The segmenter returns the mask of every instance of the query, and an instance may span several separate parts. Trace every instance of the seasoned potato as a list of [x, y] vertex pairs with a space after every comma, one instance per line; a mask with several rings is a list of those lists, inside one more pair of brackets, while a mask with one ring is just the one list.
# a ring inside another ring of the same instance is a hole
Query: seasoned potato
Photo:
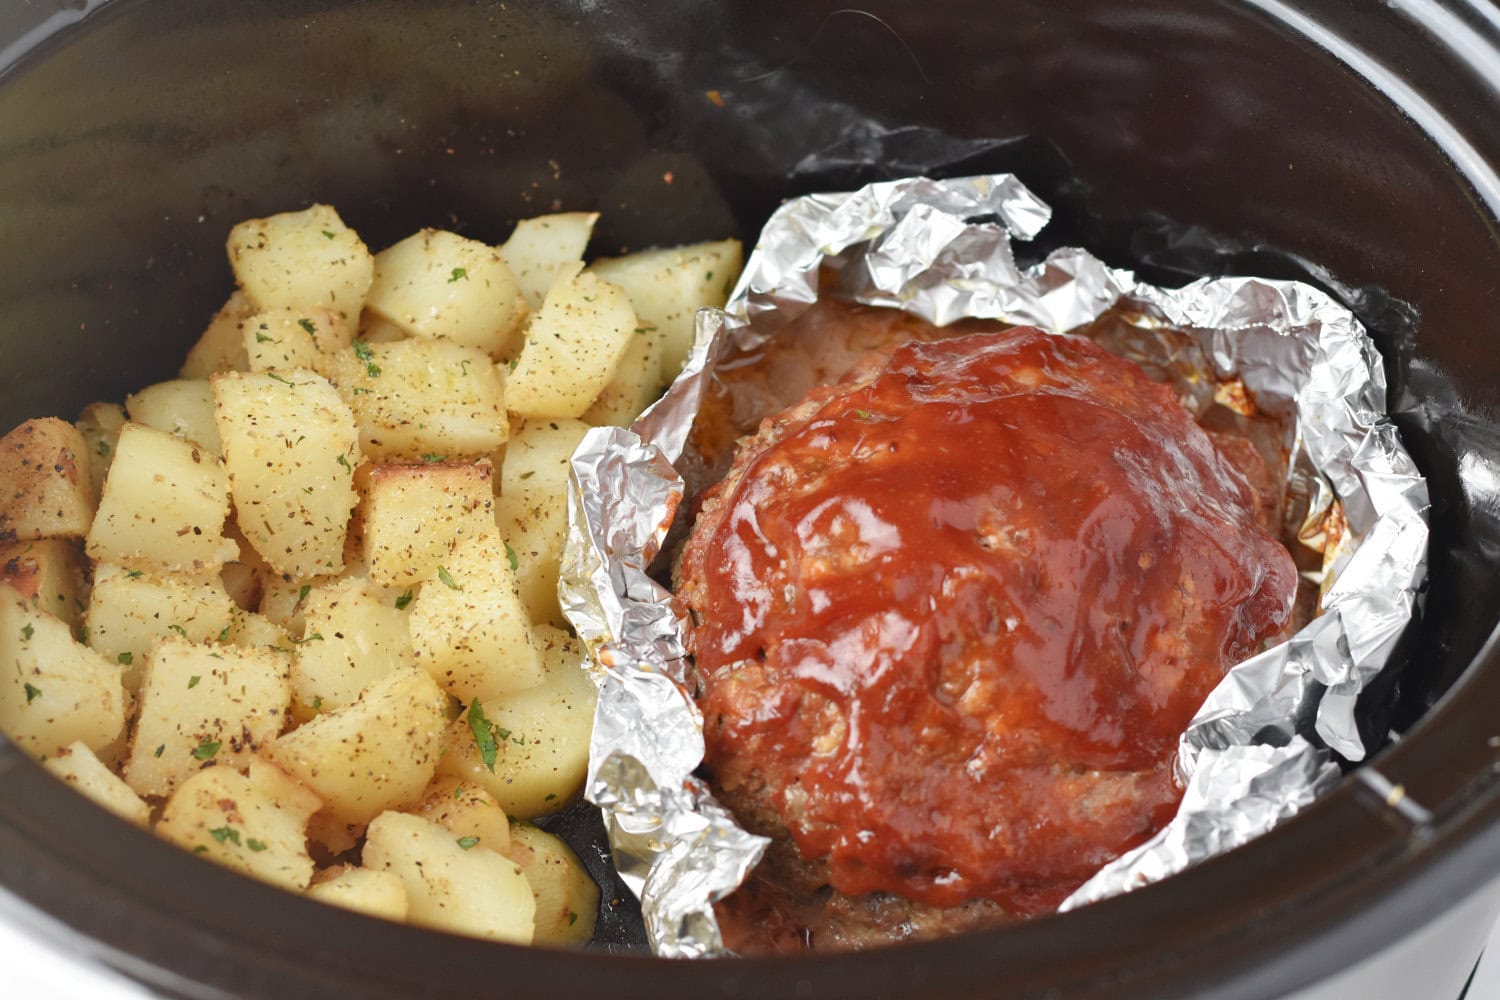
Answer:
[[592, 428], [586, 421], [565, 418], [524, 420], [507, 446], [501, 468], [500, 495], [523, 489], [550, 492], [559, 497], [566, 493], [571, 457], [583, 437]]
[[411, 637], [416, 663], [426, 669], [444, 689], [466, 703], [476, 698], [484, 701], [538, 684], [544, 677], [542, 661], [531, 634], [527, 614], [518, 592], [512, 562], [515, 554], [492, 526], [486, 531], [459, 540], [446, 560], [423, 585], [411, 608]]
[[408, 666], [372, 683], [355, 703], [335, 712], [322, 714], [273, 742], [266, 752], [268, 758], [322, 797], [326, 814], [340, 823], [366, 823], [384, 810], [414, 802], [434, 775], [448, 701], [425, 671]]
[[95, 402], [84, 407], [75, 425], [84, 439], [89, 457], [89, 469], [93, 496], [97, 497], [102, 494], [103, 483], [110, 465], [119, 434], [127, 419], [123, 406], [112, 403]]
[[577, 417], [584, 413], [614, 376], [638, 325], [628, 298], [620, 288], [588, 272], [554, 284], [541, 308], [526, 327], [523, 346], [506, 388], [508, 409], [527, 417]]
[[645, 251], [622, 257], [595, 261], [588, 270], [623, 288], [639, 320], [638, 326], [659, 330], [663, 337], [661, 383], [671, 382], [681, 370], [693, 343], [697, 309], [723, 306], [743, 264], [741, 242], [732, 239], [721, 241]]
[[158, 383], [126, 397], [126, 407], [130, 420], [174, 435], [202, 447], [217, 456], [222, 456], [222, 447], [214, 417], [213, 402], [209, 382], [205, 379], [179, 379]]
[[582, 647], [561, 630], [542, 625], [534, 629], [545, 659], [546, 677], [542, 684], [481, 705], [478, 714], [472, 703], [464, 715], [449, 727], [439, 770], [485, 788], [513, 818], [528, 819], [560, 810], [580, 791], [586, 774], [589, 742], [597, 691], [582, 667]]
[[471, 464], [377, 465], [371, 471], [368, 491], [363, 506], [365, 557], [371, 580], [382, 586], [404, 588], [419, 584], [432, 575], [448, 557], [456, 540], [489, 531], [493, 523], [492, 466], [486, 461]]
[[159, 642], [147, 655], [136, 727], [124, 772], [125, 781], [141, 795], [168, 795], [193, 773], [207, 766], [245, 767], [253, 755], [277, 736], [285, 723], [290, 697], [288, 658], [272, 650], [250, 649], [232, 645], [201, 646], [176, 637]]
[[393, 921], [400, 922], [406, 918], [409, 910], [405, 885], [401, 878], [388, 871], [345, 865], [339, 865], [319, 872], [316, 880], [305, 892], [306, 896], [317, 901]]
[[320, 806], [316, 796], [262, 760], [251, 761], [247, 777], [227, 767], [208, 768], [189, 777], [167, 802], [155, 831], [158, 835], [212, 861], [282, 888], [300, 891], [309, 885], [314, 865], [307, 852], [304, 832], [309, 818]]
[[521, 866], [536, 900], [534, 944], [583, 945], [592, 938], [596, 924], [600, 895], [599, 889], [570, 847], [559, 838], [525, 822], [517, 822], [512, 825], [510, 847], [504, 853]]
[[258, 371], [297, 369], [317, 369], [321, 362], [320, 355], [349, 347], [353, 339], [353, 328], [337, 313], [327, 308], [316, 306], [283, 307], [255, 312], [241, 321], [240, 328], [245, 344], [249, 370]]
[[182, 577], [149, 574], [101, 562], [97, 568], [86, 619], [86, 643], [108, 661], [119, 664], [125, 688], [133, 692], [139, 690], [147, 654], [158, 640], [176, 635], [196, 643], [228, 640], [235, 606], [221, 584], [215, 577], [201, 583]]
[[359, 456], [353, 415], [335, 390], [321, 377], [305, 370], [282, 373], [225, 373], [212, 378], [216, 419], [224, 445], [230, 492], [236, 507], [238, 528], [275, 571], [296, 578], [337, 572], [343, 567], [345, 536], [350, 513], [356, 499], [352, 483], [354, 468]]
[[387, 811], [370, 824], [363, 853], [364, 866], [400, 876], [407, 893], [409, 922], [447, 931], [520, 944], [531, 943], [535, 904], [529, 885], [515, 862], [482, 846], [464, 843], [443, 827], [416, 816]]
[[237, 290], [211, 320], [203, 333], [188, 354], [179, 374], [181, 379], [206, 379], [216, 373], [228, 371], [249, 371], [249, 364], [239, 323], [255, 311], [255, 305], [243, 291]]
[[139, 826], [148, 826], [151, 809], [128, 785], [115, 774], [83, 742], [75, 742], [44, 762], [44, 767], [52, 774], [70, 785], [102, 807]]
[[374, 259], [362, 240], [345, 225], [333, 209], [323, 204], [306, 209], [243, 222], [231, 229], [227, 248], [236, 279], [256, 309], [324, 307], [339, 315], [351, 329], [357, 322], [374, 275]]
[[481, 788], [451, 776], [438, 776], [432, 782], [422, 800], [408, 811], [439, 824], [457, 836], [474, 838], [475, 842], [497, 852], [506, 853], [510, 845], [511, 822], [496, 800]]
[[414, 339], [375, 346], [358, 341], [353, 347], [328, 359], [326, 371], [357, 419], [361, 451], [373, 459], [456, 460], [490, 455], [506, 441], [509, 432], [503, 377], [484, 352], [455, 344]]
[[0, 439], [0, 542], [46, 538], [77, 538], [87, 534], [97, 505], [90, 474], [88, 445], [76, 426], [55, 418], [28, 420]]
[[540, 308], [548, 291], [567, 265], [581, 261], [599, 213], [587, 212], [569, 212], [536, 217], [518, 222], [510, 237], [499, 249], [532, 310]]
[[637, 326], [627, 351], [613, 376], [581, 418], [592, 426], [630, 426], [641, 412], [659, 397], [666, 384], [662, 374], [665, 337], [657, 327]]
[[290, 657], [297, 645], [284, 629], [263, 615], [237, 608], [231, 623], [227, 641], [234, 645], [251, 649], [272, 649]]
[[494, 356], [505, 350], [527, 311], [526, 301], [505, 261], [493, 247], [445, 231], [426, 229], [382, 251], [375, 259], [375, 276], [367, 301], [367, 309], [402, 328], [409, 336], [453, 342]]
[[228, 511], [228, 480], [220, 459], [200, 446], [144, 425], [129, 422], [121, 431], [113, 464], [96, 515], [87, 537], [87, 553], [92, 559], [157, 573], [216, 574], [224, 561], [237, 556], [237, 546], [222, 533]]
[[0, 582], [0, 685], [0, 730], [25, 751], [40, 758], [57, 755], [66, 747], [78, 741], [97, 753], [111, 746], [124, 729], [126, 696], [117, 668], [76, 640], [64, 622], [36, 608], [7, 584]]
[[361, 692], [371, 683], [413, 663], [412, 641], [408, 628], [408, 612], [388, 606], [379, 590], [365, 577], [350, 577], [309, 590], [304, 606], [305, 630], [292, 664], [293, 708], [299, 718], [307, 719], [320, 712], [336, 711], [356, 702]]
[[564, 497], [549, 489], [508, 489], [494, 501], [496, 526], [516, 557], [515, 576], [520, 597], [531, 622], [562, 626], [566, 624], [560, 608], [557, 592], [561, 557], [567, 534], [567, 511]]
[[84, 580], [84, 561], [76, 541], [56, 539], [43, 539], [0, 545], [0, 582], [6, 583], [35, 607], [62, 620], [73, 630], [81, 627], [86, 587]]

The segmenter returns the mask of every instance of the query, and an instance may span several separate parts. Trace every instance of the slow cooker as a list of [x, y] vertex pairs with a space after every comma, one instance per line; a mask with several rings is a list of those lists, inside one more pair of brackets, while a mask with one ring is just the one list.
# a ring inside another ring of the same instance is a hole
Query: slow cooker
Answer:
[[[114, 969], [164, 995], [185, 997], [486, 996], [546, 992], [590, 997], [895, 996], [1083, 998], [1458, 997], [1500, 905], [1500, 599], [1500, 350], [1493, 327], [1500, 306], [1500, 12], [1479, 0], [1221, 0], [1045, 3], [1038, 0], [780, 4], [707, 0], [37, 0], [0, 7], [0, 424], [77, 409], [167, 376], [230, 287], [221, 244], [235, 220], [328, 201], [375, 246], [427, 224], [498, 242], [516, 219], [560, 208], [601, 210], [596, 252], [736, 234], [748, 239], [783, 196], [921, 171], [1011, 170], [1061, 208], [1057, 234], [1162, 282], [1206, 272], [1309, 279], [1348, 302], [1371, 328], [1385, 356], [1392, 412], [1434, 490], [1430, 586], [1392, 674], [1361, 707], [1378, 752], [1324, 800], [1260, 840], [1166, 881], [1090, 907], [989, 932], [859, 954], [671, 963], [645, 955], [621, 885], [605, 885], [606, 931], [593, 949], [576, 953], [512, 948], [384, 923], [294, 898], [205, 864], [102, 812], [0, 742], [0, 918], [90, 966]], [[581, 813], [576, 837], [595, 836]]]

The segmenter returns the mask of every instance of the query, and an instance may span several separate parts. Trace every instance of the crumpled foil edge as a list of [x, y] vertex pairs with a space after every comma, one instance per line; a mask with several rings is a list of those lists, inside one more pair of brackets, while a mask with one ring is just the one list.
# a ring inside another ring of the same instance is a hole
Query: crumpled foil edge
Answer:
[[1330, 510], [1336, 495], [1347, 523], [1347, 542], [1330, 555], [1321, 614], [1292, 638], [1235, 667], [1212, 693], [1180, 739], [1178, 767], [1187, 789], [1175, 819], [1154, 838], [1106, 866], [1062, 905], [1064, 910], [1149, 883], [1258, 836], [1326, 792], [1341, 774], [1332, 752], [1354, 762], [1366, 755], [1353, 714], [1357, 696], [1385, 665], [1414, 608], [1425, 571], [1428, 489], [1386, 417], [1381, 359], [1357, 318], [1329, 296], [1306, 284], [1245, 277], [1205, 278], [1178, 289], [1155, 288], [1079, 249], [1060, 249], [1032, 268], [1017, 268], [1010, 240], [1032, 238], [1047, 223], [1051, 210], [1013, 176], [1000, 174], [938, 181], [910, 178], [788, 201], [769, 220], [725, 309], [699, 312], [695, 344], [682, 374], [630, 430], [601, 427], [587, 434], [572, 460], [568, 536], [559, 591], [563, 609], [587, 646], [600, 692], [585, 794], [602, 809], [621, 876], [641, 898], [649, 941], [662, 957], [700, 957], [725, 953], [711, 904], [735, 889], [763, 854], [767, 841], [742, 831], [693, 772], [703, 760], [702, 720], [687, 692], [682, 623], [671, 595], [647, 574], [683, 497], [684, 484], [670, 464], [680, 458], [715, 364], [730, 344], [753, 348], [816, 301], [821, 267], [836, 272], [840, 294], [868, 304], [903, 309], [941, 326], [963, 317], [997, 319], [1065, 333], [1120, 305], [1150, 322], [1191, 333], [1219, 378], [1238, 378], [1262, 408], [1296, 414], [1292, 465], [1318, 475], [1311, 518]]

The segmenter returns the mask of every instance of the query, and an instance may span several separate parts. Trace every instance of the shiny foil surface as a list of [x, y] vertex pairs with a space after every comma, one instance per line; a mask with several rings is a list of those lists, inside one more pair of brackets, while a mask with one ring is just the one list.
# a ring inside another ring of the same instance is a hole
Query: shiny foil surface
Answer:
[[1426, 563], [1428, 490], [1386, 416], [1386, 389], [1380, 357], [1357, 318], [1331, 297], [1307, 284], [1242, 277], [1205, 278], [1178, 289], [1155, 288], [1079, 249], [1060, 249], [1032, 268], [1018, 268], [1010, 243], [1039, 233], [1051, 216], [1048, 207], [1009, 174], [937, 180], [910, 178], [787, 201], [767, 222], [725, 309], [699, 311], [696, 342], [681, 377], [629, 430], [601, 427], [588, 434], [573, 457], [569, 526], [560, 593], [564, 610], [591, 652], [590, 668], [600, 688], [585, 795], [601, 808], [621, 875], [641, 897], [649, 941], [662, 957], [698, 957], [725, 954], [711, 904], [736, 888], [762, 855], [767, 841], [742, 831], [694, 774], [703, 756], [702, 720], [686, 688], [682, 621], [669, 593], [647, 574], [687, 488], [671, 464], [681, 456], [716, 362], [731, 344], [748, 348], [769, 338], [818, 298], [820, 270], [832, 275], [839, 297], [905, 310], [940, 326], [963, 317], [998, 319], [1062, 334], [1112, 314], [1131, 329], [1119, 342], [1128, 357], [1161, 363], [1167, 330], [1187, 334], [1195, 346], [1191, 365], [1177, 364], [1173, 383], [1185, 405], [1201, 412], [1217, 393], [1231, 388], [1286, 425], [1288, 498], [1302, 543], [1323, 553], [1322, 569], [1303, 574], [1319, 586], [1319, 615], [1290, 639], [1236, 666], [1210, 695], [1179, 741], [1179, 772], [1187, 789], [1175, 819], [1148, 842], [1105, 867], [1063, 904], [1063, 910], [1146, 884], [1258, 836], [1332, 787], [1341, 773], [1334, 754], [1356, 762], [1366, 754], [1353, 711], [1358, 695], [1383, 668], [1414, 610]]

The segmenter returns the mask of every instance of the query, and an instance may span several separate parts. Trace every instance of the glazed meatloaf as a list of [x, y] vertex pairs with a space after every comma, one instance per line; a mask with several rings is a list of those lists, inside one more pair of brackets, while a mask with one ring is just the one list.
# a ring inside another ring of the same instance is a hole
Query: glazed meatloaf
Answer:
[[1182, 795], [1172, 767], [1178, 735], [1228, 667], [1281, 636], [1290, 622], [1297, 575], [1289, 553], [1261, 524], [1262, 502], [1242, 471], [1161, 384], [1087, 339], [998, 326], [947, 337], [900, 320], [906, 342], [874, 348], [832, 385], [816, 387], [739, 442], [723, 480], [706, 492], [676, 569], [676, 592], [688, 608], [708, 771], [718, 795], [748, 828], [773, 838], [774, 846], [750, 883], [721, 908], [728, 944], [743, 951], [854, 947], [971, 927], [1050, 911], [1103, 864], [1148, 838], [1171, 818]]

